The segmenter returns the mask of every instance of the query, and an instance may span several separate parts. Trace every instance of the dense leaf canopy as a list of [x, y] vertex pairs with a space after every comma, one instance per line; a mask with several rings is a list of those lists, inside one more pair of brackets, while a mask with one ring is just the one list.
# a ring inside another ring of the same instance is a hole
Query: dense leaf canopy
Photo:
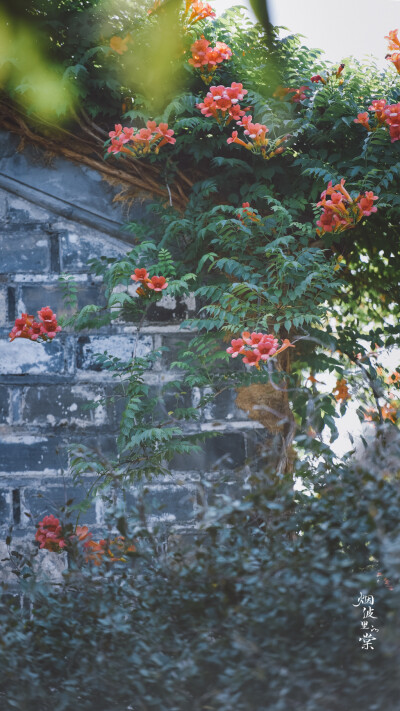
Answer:
[[[173, 364], [178, 376], [165, 387], [166, 399], [173, 393], [177, 405], [159, 412], [159, 402], [150, 398], [143, 374], [159, 354], [123, 362], [104, 354], [98, 362], [122, 381], [125, 405], [115, 461], [97, 460], [90, 451], [75, 451], [72, 460], [77, 480], [95, 469], [102, 487], [125, 487], [141, 478], [167, 474], [174, 454], [191, 452], [207, 434], [196, 428], [198, 413], [183, 403], [188, 388], [199, 387], [201, 407], [226, 389], [260, 387], [267, 394], [258, 411], [278, 401], [273, 434], [247, 463], [247, 483], [236, 498], [226, 495], [223, 483], [201, 482], [212, 503], [201, 510], [199, 528], [188, 549], [175, 540], [165, 557], [142, 511], [117, 511], [113, 523], [137, 545], [132, 565], [106, 566], [94, 577], [76, 554], [60, 595], [34, 586], [35, 611], [29, 621], [0, 607], [0, 624], [4, 630], [0, 659], [6, 673], [0, 692], [11, 710], [32, 699], [44, 709], [57, 708], [106, 711], [127, 709], [278, 711], [296, 707], [304, 711], [396, 708], [396, 670], [399, 648], [394, 636], [399, 606], [398, 411], [400, 372], [385, 370], [381, 354], [399, 343], [399, 292], [400, 142], [392, 139], [400, 94], [400, 78], [392, 61], [385, 72], [352, 58], [344, 66], [328, 66], [320, 51], [306, 48], [295, 34], [281, 41], [273, 27], [251, 24], [239, 9], [191, 21], [192, 3], [157, 2], [151, 7], [118, 2], [118, 10], [107, 2], [35, 2], [27, 8], [15, 4], [7, 19], [8, 37], [18, 37], [32, 21], [36, 57], [50, 65], [64, 92], [57, 111], [70, 138], [83, 116], [86, 128], [105, 134], [105, 165], [152, 167], [164, 198], [149, 192], [146, 220], [128, 225], [136, 245], [123, 260], [100, 258], [90, 268], [104, 279], [108, 307], [87, 306], [62, 324], [79, 329], [108, 324], [119, 318], [142, 324], [149, 309], [166, 292], [178, 300], [194, 291], [198, 311], [188, 324], [196, 333]], [[3, 98], [11, 105], [24, 104], [32, 122], [41, 115], [43, 136], [52, 133], [42, 104], [35, 103], [37, 77], [7, 43], [1, 55]], [[354, 598], [363, 589], [375, 594], [383, 626], [382, 644], [371, 663], [357, 646]], [[339, 459], [329, 446], [338, 437], [337, 418], [355, 400], [369, 446]], [[228, 357], [241, 337], [250, 340], [267, 333], [275, 351], [252, 368]], [[212, 47], [224, 42], [232, 54], [214, 66], [196, 65], [202, 34]], [[138, 299], [128, 288], [137, 272], [165, 278], [157, 293], [149, 277], [139, 278]], [[229, 109], [208, 111], [205, 98], [210, 91], [208, 106], [230, 95]], [[370, 106], [383, 99], [390, 108], [382, 121]], [[73, 281], [64, 275], [64, 285], [73, 311], [75, 306]], [[18, 573], [29, 580], [31, 561], [19, 558]], [[336, 388], [319, 386], [328, 373], [336, 375]], [[293, 477], [301, 477], [305, 492], [293, 490]], [[27, 655], [22, 669], [18, 649]], [[181, 421], [194, 425], [189, 435]]]

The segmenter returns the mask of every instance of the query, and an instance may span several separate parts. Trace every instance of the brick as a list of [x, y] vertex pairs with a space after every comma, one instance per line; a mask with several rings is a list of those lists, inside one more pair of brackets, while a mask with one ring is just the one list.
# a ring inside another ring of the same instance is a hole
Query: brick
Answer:
[[8, 322], [8, 307], [7, 290], [7, 286], [0, 286], [0, 326], [5, 326]]
[[14, 375], [29, 374], [33, 374], [60, 373], [64, 372], [64, 353], [63, 344], [58, 336], [53, 342], [41, 343], [33, 342], [26, 339], [17, 339], [11, 343], [5, 338], [3, 333], [3, 337], [0, 341], [0, 374]]
[[163, 352], [161, 363], [163, 367], [168, 368], [170, 367], [171, 363], [179, 359], [180, 353], [185, 350], [195, 334], [193, 333], [187, 334], [183, 333], [178, 335], [164, 335], [162, 338], [162, 347], [168, 349]]
[[[22, 285], [22, 302], [27, 312], [34, 314], [44, 305], [49, 305], [58, 317], [69, 313], [64, 304], [62, 288], [58, 284], [44, 285], [46, 284]], [[91, 283], [82, 285], [78, 283], [77, 297], [78, 301], [78, 308], [80, 309], [89, 304], [105, 305], [104, 288], [101, 283]]]
[[3, 190], [0, 190], [0, 220], [4, 220], [6, 218], [7, 208], [7, 202], [9, 194]]
[[6, 316], [7, 320], [10, 324], [10, 325], [14, 325], [15, 320], [17, 316], [16, 305], [16, 288], [10, 285], [7, 289], [7, 312]]
[[51, 551], [43, 550], [39, 550], [38, 556], [34, 560], [33, 569], [36, 573], [40, 582], [48, 584], [61, 584], [64, 582], [63, 573], [67, 571], [68, 567], [68, 558], [66, 553], [57, 554]]
[[[108, 396], [114, 397], [114, 401], [113, 405], [114, 409], [113, 414], [113, 419], [116, 425], [118, 426], [127, 403], [127, 398], [123, 396], [123, 392], [121, 387], [116, 384], [114, 386], [110, 385], [106, 390]], [[157, 401], [154, 411], [154, 417], [148, 416], [147, 421], [153, 420], [156, 422], [166, 419], [168, 411], [167, 407], [165, 405], [159, 386], [155, 385], [148, 385], [148, 390], [146, 398], [150, 399], [156, 397]]]
[[282, 439], [281, 434], [273, 434], [269, 432], [264, 428], [250, 430], [246, 434], [247, 463], [257, 471], [274, 470], [279, 462], [280, 456], [282, 449]]
[[8, 388], [4, 386], [0, 386], [0, 423], [3, 424], [8, 422], [9, 412], [9, 393]]
[[246, 419], [246, 415], [243, 411], [236, 407], [235, 403], [237, 396], [236, 390], [234, 388], [225, 390], [216, 396], [204, 406], [204, 420], [220, 420]]
[[41, 471], [45, 469], [58, 469], [67, 467], [67, 454], [64, 444], [59, 437], [49, 435], [40, 437], [30, 434], [11, 434], [13, 435], [2, 434], [0, 437], [0, 471], [7, 473], [14, 472]]
[[189, 314], [187, 304], [183, 299], [176, 298], [169, 295], [165, 294], [162, 299], [158, 302], [150, 304], [146, 316], [146, 320], [150, 322], [159, 322], [182, 321], [187, 318]]
[[213, 506], [218, 505], [221, 496], [227, 496], [233, 499], [242, 499], [249, 492], [244, 487], [244, 482], [243, 478], [239, 478], [236, 480], [230, 480], [226, 477], [221, 480], [219, 476], [217, 481], [216, 481], [210, 486], [205, 489], [204, 493], [208, 506]]
[[[101, 405], [94, 409], [84, 408], [88, 403], [99, 400], [105, 396], [105, 391], [102, 387], [81, 384], [73, 385], [66, 386], [58, 385], [42, 387], [27, 387], [24, 392], [22, 414], [22, 420], [33, 425], [51, 426], [62, 424], [74, 425], [79, 427], [92, 426], [100, 427], [108, 423], [107, 406]], [[113, 408], [111, 404], [108, 409], [113, 413]]]
[[190, 408], [194, 406], [192, 397], [192, 393], [189, 388], [185, 389], [182, 385], [182, 391], [172, 390], [167, 390], [159, 396], [163, 399], [163, 409], [166, 414], [169, 412], [175, 412], [175, 410], [183, 408]]
[[[42, 549], [37, 552], [38, 554], [33, 559], [33, 570], [35, 571], [38, 581], [48, 584], [59, 584], [63, 582], [63, 573], [68, 569], [68, 558], [65, 552], [59, 554]], [[28, 614], [31, 604], [27, 596], [21, 596], [21, 590], [17, 575], [13, 573], [14, 565], [9, 560], [9, 551], [4, 542], [0, 540], [0, 575], [2, 583], [6, 583], [7, 596], [10, 603], [14, 597], [13, 601], [17, 609], [23, 604], [23, 608]], [[14, 529], [11, 547], [11, 549], [25, 555], [36, 552], [37, 548], [34, 542], [34, 530], [31, 531], [31, 535], [27, 534], [26, 528], [19, 531]], [[6, 599], [6, 595], [4, 593], [1, 598]]]
[[172, 460], [170, 465], [173, 470], [198, 470], [203, 472], [227, 469], [233, 469], [244, 466], [246, 458], [246, 450], [245, 437], [242, 432], [225, 432], [224, 434], [209, 438], [204, 442], [200, 444], [201, 448], [201, 452], [195, 452], [185, 455], [176, 455]]
[[[119, 358], [126, 361], [132, 358], [136, 340], [135, 336], [113, 335], [111, 336], [102, 336], [80, 337], [78, 341], [77, 362], [78, 368], [84, 370], [101, 370], [101, 366], [96, 363], [96, 354], [102, 354], [106, 351], [111, 356]], [[137, 357], [145, 357], [153, 350], [153, 341], [152, 336], [139, 336], [136, 352]]]
[[115, 459], [117, 453], [116, 438], [115, 434], [108, 434], [101, 431], [93, 433], [80, 433], [74, 432], [66, 435], [62, 443], [69, 448], [69, 460], [71, 461], [77, 452], [77, 449], [81, 444], [93, 452], [93, 460], [96, 460], [100, 455], [109, 459]]
[[48, 237], [41, 226], [35, 226], [27, 225], [25, 228], [10, 226], [0, 228], [1, 273], [8, 274], [18, 272], [45, 272], [49, 270], [49, 262], [50, 258], [49, 243]]
[[116, 241], [111, 241], [104, 238], [100, 238], [97, 232], [86, 229], [86, 230], [77, 225], [76, 230], [61, 230], [60, 235], [61, 265], [62, 271], [69, 272], [88, 272], [88, 260], [102, 256], [121, 258], [126, 252], [127, 248], [123, 243], [119, 246]]
[[19, 424], [21, 421], [21, 399], [22, 393], [21, 388], [15, 388], [15, 387], [10, 390], [10, 411], [9, 418], [10, 424]]
[[[46, 515], [52, 513], [62, 519], [65, 515], [63, 509], [68, 501], [73, 500], [70, 506], [83, 501], [87, 493], [92, 482], [88, 480], [86, 488], [75, 484], [70, 480], [48, 479], [44, 488], [41, 482], [33, 482], [33, 485], [23, 486], [21, 489], [21, 498], [24, 503], [25, 511], [30, 514], [31, 520], [34, 525]], [[81, 522], [88, 524], [96, 524], [96, 507], [94, 501], [89, 508], [81, 517]], [[73, 522], [74, 520], [74, 514], [67, 520]]]
[[52, 216], [51, 213], [29, 201], [9, 193], [7, 203], [8, 203], [7, 216], [7, 220], [16, 223], [38, 221], [36, 222], [48, 223]]
[[0, 527], [9, 526], [12, 520], [11, 497], [11, 491], [2, 489], [4, 490], [0, 490]]
[[196, 505], [198, 501], [197, 489], [195, 485], [149, 485], [141, 491], [132, 491], [128, 493], [126, 499], [128, 510], [130, 505], [136, 506], [140, 500], [143, 500], [147, 516], [154, 517], [167, 523], [179, 522], [183, 522], [194, 517]]

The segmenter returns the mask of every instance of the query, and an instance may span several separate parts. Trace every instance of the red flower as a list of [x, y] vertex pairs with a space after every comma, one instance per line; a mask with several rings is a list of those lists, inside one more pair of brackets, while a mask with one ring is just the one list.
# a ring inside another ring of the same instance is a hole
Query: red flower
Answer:
[[298, 103], [303, 100], [307, 98], [306, 91], [310, 91], [310, 87], [303, 85], [297, 89], [293, 88], [288, 88], [278, 87], [274, 93], [273, 96], [282, 100], [288, 95], [293, 94], [290, 98], [291, 103]]
[[23, 313], [21, 317], [16, 319], [15, 324], [9, 335], [11, 342], [16, 338], [24, 338], [35, 341], [39, 339], [44, 341], [54, 338], [57, 332], [62, 330], [58, 324], [56, 318], [56, 314], [54, 314], [50, 307], [43, 307], [38, 313], [42, 323], [36, 322], [33, 316]]
[[52, 515], [45, 516], [43, 520], [37, 524], [37, 530], [34, 538], [39, 542], [40, 548], [60, 553], [61, 549], [65, 548], [66, 544], [65, 540], [62, 535], [62, 528], [59, 519]]
[[197, 40], [191, 47], [192, 57], [187, 61], [196, 68], [201, 68], [206, 67], [209, 71], [213, 71], [219, 63], [229, 59], [232, 55], [231, 49], [224, 42], [217, 42], [214, 48], [212, 48], [209, 41], [202, 35], [201, 39]]
[[364, 196], [359, 199], [358, 203], [363, 215], [366, 216], [370, 216], [372, 213], [377, 212], [377, 207], [373, 205], [373, 201], [378, 200], [378, 197], [374, 195], [372, 191], [367, 191]]
[[[251, 115], [245, 115], [235, 121], [244, 128], [244, 135], [251, 141], [247, 143], [238, 137], [238, 131], [233, 131], [232, 136], [226, 140], [228, 144], [235, 143], [239, 144], [252, 151], [261, 154], [264, 159], [268, 159], [283, 152], [284, 148], [281, 144], [289, 138], [289, 134], [274, 141], [275, 149], [267, 152], [267, 147], [269, 144], [269, 140], [265, 135], [270, 131], [265, 125], [258, 123], [253, 123]], [[233, 113], [231, 110], [231, 116], [233, 117]]]
[[47, 306], [48, 307], [42, 307], [42, 309], [41, 310], [37, 312], [39, 316], [39, 318], [43, 321], [52, 321], [55, 317], [56, 316], [53, 312], [51, 308]]
[[[243, 356], [243, 362], [251, 366], [255, 365], [258, 369], [260, 360], [265, 361], [281, 352], [289, 347], [294, 347], [287, 338], [284, 340], [280, 348], [278, 348], [278, 339], [272, 334], [266, 334], [258, 332], [252, 332], [244, 331], [241, 338], [231, 340], [231, 346], [225, 350], [234, 358], [239, 354]], [[246, 349], [246, 346], [250, 346], [252, 349]]]
[[164, 145], [168, 143], [172, 145], [176, 143], [176, 139], [174, 137], [173, 139], [174, 131], [168, 128], [168, 123], [160, 123], [158, 127], [155, 129], [156, 133], [160, 135], [162, 139], [156, 148], [155, 152], [158, 153], [159, 149]]
[[[50, 307], [43, 307], [38, 313], [39, 317], [43, 323], [40, 326], [40, 333], [36, 336], [37, 338], [39, 334], [42, 338], [54, 338], [57, 332], [61, 331], [61, 327], [57, 324], [56, 316]], [[35, 330], [33, 329], [33, 335], [35, 335]], [[36, 324], [32, 324], [34, 328]]]
[[255, 351], [251, 350], [245, 350], [241, 353], [244, 355], [243, 362], [244, 363], [250, 366], [255, 366], [259, 368], [259, 365], [260, 357]]
[[375, 113], [375, 117], [379, 124], [381, 125], [386, 123], [386, 109], [388, 106], [385, 99], [380, 100], [374, 100], [369, 108], [369, 111], [373, 111]]
[[236, 143], [243, 146], [248, 149], [251, 149], [251, 144], [246, 142], [239, 138], [238, 137], [238, 131], [233, 131], [231, 137], [227, 139], [227, 144]]
[[400, 51], [399, 53], [398, 51], [391, 54], [386, 55], [386, 59], [394, 64], [395, 67], [398, 73], [400, 73]]
[[222, 85], [216, 86], [212, 86], [203, 101], [195, 106], [200, 109], [202, 114], [207, 117], [212, 117], [216, 119], [218, 123], [228, 124], [232, 119], [236, 121], [240, 120], [242, 116], [246, 113], [239, 105], [239, 101], [243, 99], [247, 92], [240, 83], [233, 82], [229, 88]]
[[232, 358], [236, 358], [244, 349], [244, 342], [242, 338], [238, 338], [240, 339], [233, 339], [231, 342], [231, 346], [226, 349], [226, 352], [232, 355]]
[[11, 341], [18, 337], [30, 339], [32, 334], [32, 325], [34, 322], [34, 316], [23, 313], [20, 318], [15, 319], [15, 324], [12, 330], [9, 335]]
[[[391, 585], [391, 581], [387, 577], [383, 577], [383, 580], [385, 585], [389, 590], [393, 591], [394, 589], [395, 588]], [[377, 577], [382, 577], [382, 573], [381, 572], [377, 572]]]
[[283, 87], [279, 85], [275, 91], [274, 90], [273, 97], [282, 100], [289, 94], [291, 90], [288, 88]]
[[162, 146], [168, 143], [173, 144], [177, 141], [173, 137], [174, 131], [168, 128], [168, 124], [160, 123], [158, 127], [155, 121], [148, 121], [146, 127], [138, 130], [133, 127], [123, 127], [119, 124], [115, 126], [115, 131], [111, 131], [109, 134], [111, 142], [106, 151], [114, 154], [123, 153], [138, 156], [144, 155], [151, 151], [153, 147], [156, 154]]
[[[260, 219], [257, 217], [256, 212], [251, 209], [247, 209], [250, 208], [250, 203], [245, 201], [242, 205], [243, 215], [249, 219], [253, 222], [260, 222]], [[239, 213], [237, 216], [238, 220], [239, 220], [244, 224], [243, 216]]]
[[357, 114], [357, 119], [354, 119], [354, 122], [360, 124], [369, 131], [371, 131], [372, 130], [369, 124], [369, 114], [366, 112], [362, 113]]
[[396, 404], [393, 401], [389, 404], [384, 404], [381, 411], [382, 411], [382, 418], [385, 420], [389, 420], [393, 423], [395, 424], [398, 416]]
[[320, 75], [319, 74], [311, 77], [311, 79], [310, 79], [312, 83], [317, 83], [322, 82], [320, 83], [326, 84], [326, 82], [324, 78]]
[[127, 34], [125, 38], [117, 36], [113, 36], [110, 40], [110, 45], [111, 49], [121, 55], [128, 50], [127, 44], [132, 41], [131, 35]]
[[265, 334], [261, 333], [254, 332], [250, 333], [246, 331], [242, 333], [242, 335], [243, 339], [246, 344], [246, 345], [250, 345], [251, 347], [255, 347], [266, 337]]
[[388, 49], [391, 50], [396, 50], [400, 49], [400, 43], [399, 39], [397, 35], [398, 33], [398, 29], [397, 29], [390, 31], [388, 36], [383, 37], [388, 40]]
[[109, 137], [112, 138], [119, 138], [122, 132], [122, 125], [120, 124], [116, 124], [115, 126], [115, 130], [109, 132]]
[[258, 344], [254, 351], [258, 355], [259, 355], [261, 360], [266, 361], [276, 353], [278, 349], [278, 341], [273, 335], [268, 335]]
[[167, 288], [168, 284], [166, 281], [165, 277], [161, 276], [153, 276], [147, 283], [146, 281], [146, 286], [147, 288], [155, 291], [155, 292], [159, 292], [166, 288]]
[[209, 17], [212, 18], [216, 16], [216, 15], [211, 6], [207, 3], [200, 2], [199, 0], [186, 0], [186, 4], [185, 15], [187, 15], [191, 9], [191, 13], [187, 21], [187, 27], [196, 23]]
[[83, 542], [83, 547], [85, 551], [85, 562], [91, 562], [96, 566], [100, 566], [104, 560], [109, 563], [120, 561], [126, 562], [126, 553], [135, 552], [137, 548], [132, 544], [126, 544], [124, 536], [119, 536], [114, 539], [109, 541], [104, 539], [97, 541], [92, 540], [91, 533], [89, 533], [87, 527], [78, 527], [76, 529], [76, 534], [79, 540]]
[[229, 114], [230, 118], [238, 123], [239, 123], [241, 119], [244, 115], [244, 110], [242, 109], [241, 108], [239, 104], [237, 104], [230, 107]]
[[336, 233], [355, 227], [357, 223], [361, 220], [363, 216], [369, 216], [372, 212], [376, 212], [377, 208], [373, 205], [373, 201], [379, 198], [370, 191], [353, 199], [344, 187], [345, 180], [343, 178], [338, 185], [332, 186], [332, 180], [328, 185], [327, 189], [321, 194], [321, 200], [317, 205], [323, 207], [323, 212], [317, 222], [317, 235], [322, 235], [329, 232]]
[[131, 275], [131, 279], [136, 282], [138, 281], [142, 282], [146, 282], [149, 278], [149, 274], [146, 269], [147, 268], [136, 268], [133, 275]]
[[389, 127], [389, 131], [392, 143], [400, 139], [400, 103], [397, 104], [387, 105], [384, 110], [385, 118], [385, 122]]
[[334, 396], [337, 402], [343, 403], [351, 398], [347, 385], [347, 381], [343, 378], [337, 380], [336, 385], [333, 391]]

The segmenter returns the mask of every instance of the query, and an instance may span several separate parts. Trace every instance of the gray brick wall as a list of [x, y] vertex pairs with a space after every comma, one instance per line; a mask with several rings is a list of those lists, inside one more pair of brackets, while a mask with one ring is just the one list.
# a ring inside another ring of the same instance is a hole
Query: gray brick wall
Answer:
[[[35, 314], [40, 307], [48, 305], [60, 316], [64, 310], [58, 279], [61, 272], [69, 272], [79, 285], [78, 306], [105, 301], [101, 281], [89, 273], [87, 263], [90, 257], [123, 255], [130, 247], [129, 242], [59, 214], [31, 201], [14, 193], [0, 188], [0, 540], [4, 540], [8, 527], [13, 523], [16, 538], [33, 539], [35, 523], [46, 513], [56, 513], [70, 499], [80, 500], [91, 483], [90, 477], [80, 488], [73, 487], [69, 474], [67, 446], [76, 443], [96, 448], [106, 454], [114, 452], [122, 401], [106, 403], [95, 409], [84, 408], [88, 402], [102, 399], [113, 391], [114, 380], [108, 372], [99, 370], [95, 362], [95, 353], [106, 351], [124, 358], [131, 358], [136, 338], [135, 324], [116, 324], [93, 333], [76, 333], [64, 331], [52, 343], [40, 344], [20, 339], [10, 343], [8, 335], [16, 316], [23, 312]], [[211, 482], [226, 475], [234, 486], [235, 469], [243, 464], [257, 445], [260, 428], [235, 407], [235, 393], [226, 392], [205, 408], [197, 427], [201, 430], [220, 430], [223, 436], [209, 441], [200, 453], [189, 457], [175, 456], [169, 479], [149, 483], [146, 496], [153, 518], [185, 528], [191, 523], [203, 494], [198, 488], [199, 474], [207, 474]], [[165, 346], [169, 349], [146, 375], [153, 395], [171, 378], [170, 364], [176, 356], [177, 343], [190, 337], [179, 329], [179, 322], [194, 310], [193, 298], [179, 304], [167, 295], [153, 308], [139, 338], [137, 353], [144, 356], [154, 348]], [[21, 167], [12, 152], [0, 158], [0, 171], [26, 167], [29, 181], [55, 197], [54, 183], [61, 184], [63, 169], [69, 181], [63, 197], [74, 203], [74, 189], [79, 191], [79, 199], [84, 208], [89, 202], [89, 196], [82, 196], [82, 182], [71, 180], [71, 165], [57, 161], [57, 169], [31, 164], [25, 157]], [[92, 526], [102, 527], [105, 511], [103, 503], [97, 500], [81, 520]], [[95, 185], [101, 194], [100, 205], [111, 204], [108, 186], [101, 192], [101, 182]], [[197, 404], [200, 393], [195, 391], [185, 396], [186, 404]], [[137, 498], [139, 490], [134, 488], [127, 498], [127, 504]], [[87, 194], [93, 189], [93, 174]], [[175, 401], [171, 399], [170, 408], [174, 409]]]

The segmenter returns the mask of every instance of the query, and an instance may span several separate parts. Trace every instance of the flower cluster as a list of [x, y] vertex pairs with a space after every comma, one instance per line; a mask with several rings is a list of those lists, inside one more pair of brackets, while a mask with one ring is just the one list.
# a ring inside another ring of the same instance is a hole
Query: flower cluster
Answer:
[[386, 54], [386, 59], [391, 62], [395, 67], [398, 73], [400, 73], [400, 41], [398, 37], [398, 28], [389, 32], [389, 35], [384, 38], [388, 40], [388, 49], [390, 53]]
[[273, 92], [273, 97], [282, 100], [286, 98], [290, 99], [291, 103], [299, 103], [307, 98], [306, 91], [311, 91], [310, 86], [304, 85], [297, 89], [278, 86], [274, 93]]
[[317, 223], [317, 233], [320, 237], [326, 233], [338, 233], [356, 226], [363, 216], [369, 216], [378, 210], [373, 202], [379, 198], [372, 193], [372, 191], [368, 191], [353, 200], [347, 191], [344, 187], [345, 180], [343, 178], [338, 185], [332, 186], [332, 180], [328, 185], [327, 189], [321, 194], [321, 200], [316, 206], [322, 207], [323, 211]]
[[87, 526], [76, 526], [75, 533], [67, 535], [63, 534], [62, 527], [59, 519], [51, 514], [44, 517], [42, 521], [37, 524], [37, 530], [35, 536], [40, 548], [59, 553], [64, 549], [73, 545], [73, 541], [76, 540], [83, 545], [85, 560], [87, 562], [91, 561], [97, 566], [101, 564], [104, 559], [108, 562], [125, 561], [125, 554], [137, 551], [135, 546], [126, 542], [124, 537], [119, 536], [111, 540], [107, 540], [103, 539], [97, 542], [92, 539], [92, 535]]
[[150, 278], [148, 271], [144, 268], [136, 268], [130, 278], [135, 282], [139, 282], [140, 285], [136, 291], [141, 296], [150, 296], [154, 292], [160, 292], [168, 287], [168, 283], [164, 276], [154, 276]]
[[398, 415], [398, 407], [396, 401], [390, 401], [390, 404], [385, 403], [381, 409], [382, 415], [383, 420], [390, 420], [394, 425], [397, 421]]
[[[388, 420], [394, 424], [396, 424], [398, 419], [398, 403], [396, 400], [392, 400], [388, 403], [385, 403], [381, 408], [381, 414], [383, 420]], [[365, 421], [370, 422], [379, 422], [379, 413], [373, 407], [369, 407], [366, 411], [364, 418]]]
[[154, 0], [154, 4], [152, 8], [150, 8], [147, 12], [148, 15], [150, 15], [158, 11], [162, 6], [162, 0]]
[[375, 126], [369, 125], [370, 117], [367, 112], [359, 113], [354, 122], [360, 124], [370, 132], [375, 130], [381, 126], [388, 126], [392, 143], [400, 139], [400, 103], [390, 105], [383, 99], [381, 100], [374, 100], [368, 110], [374, 113], [375, 117]]
[[232, 82], [231, 87], [220, 86], [211, 86], [203, 102], [195, 105], [200, 109], [202, 114], [207, 117], [212, 117], [220, 124], [224, 125], [233, 120], [239, 122], [245, 114], [246, 110], [242, 109], [239, 103], [248, 92], [241, 83]]
[[382, 576], [384, 575], [380, 572], [377, 572], [378, 583], [382, 577], [384, 584], [389, 590], [393, 591], [394, 589], [389, 578]]
[[391, 385], [396, 384], [396, 388], [397, 387], [399, 387], [397, 384], [400, 383], [400, 372], [396, 370], [388, 376], [385, 381], [387, 384]]
[[108, 132], [111, 142], [106, 152], [115, 154], [122, 153], [137, 157], [147, 154], [153, 149], [155, 153], [158, 153], [161, 147], [168, 143], [173, 144], [177, 141], [173, 137], [174, 131], [168, 128], [168, 124], [164, 123], [157, 125], [155, 121], [148, 121], [146, 127], [138, 130], [133, 127], [124, 127], [120, 124], [115, 124], [115, 130]]
[[59, 519], [55, 517], [51, 514], [44, 517], [42, 521], [37, 524], [37, 530], [35, 536], [36, 541], [38, 542], [40, 548], [59, 553], [66, 547], [66, 542], [62, 532], [62, 528]]
[[83, 544], [85, 562], [90, 562], [99, 567], [104, 560], [108, 562], [126, 561], [126, 554], [131, 553], [136, 551], [135, 545], [126, 543], [124, 536], [119, 536], [111, 540], [105, 539], [98, 541], [94, 541], [90, 532], [87, 526], [76, 526], [75, 535], [79, 542]]
[[188, 61], [193, 67], [201, 70], [201, 78], [207, 83], [212, 80], [212, 76], [219, 64], [226, 60], [229, 60], [232, 55], [232, 50], [223, 42], [218, 41], [213, 48], [209, 41], [202, 35], [200, 39], [194, 42], [191, 48], [192, 56]]
[[208, 18], [214, 18], [216, 14], [209, 3], [202, 2], [198, 0], [186, 0], [185, 12], [184, 12], [186, 19], [185, 24], [186, 28], [191, 27], [198, 22], [204, 20]]
[[237, 121], [237, 124], [245, 129], [244, 134], [248, 140], [247, 142], [238, 137], [238, 131], [233, 131], [231, 137], [227, 139], [227, 144], [235, 143], [244, 147], [256, 153], [260, 153], [267, 160], [283, 152], [284, 148], [281, 144], [288, 139], [289, 136], [284, 136], [274, 141], [272, 145], [268, 151], [269, 140], [265, 135], [270, 131], [265, 125], [257, 123], [253, 123], [251, 115], [245, 115], [242, 119]]
[[343, 79], [341, 78], [341, 74], [346, 66], [343, 63], [339, 65], [338, 69], [331, 72], [327, 72], [325, 76], [318, 74], [311, 77], [310, 79], [312, 83], [321, 83], [325, 85], [331, 83], [337, 83], [337, 80], [339, 80], [339, 85], [343, 84]]
[[132, 38], [130, 34], [127, 34], [125, 38], [118, 36], [113, 36], [110, 40], [110, 48], [117, 53], [121, 55], [128, 50], [128, 43], [132, 42]]
[[226, 349], [226, 352], [230, 354], [233, 359], [239, 355], [243, 356], [243, 363], [252, 366], [260, 367], [260, 361], [266, 361], [271, 357], [275, 356], [289, 347], [295, 347], [285, 338], [280, 348], [278, 340], [274, 335], [261, 333], [244, 331], [241, 338], [231, 340], [231, 346]]
[[333, 391], [334, 396], [336, 401], [343, 403], [350, 399], [350, 394], [347, 386], [347, 382], [345, 378], [336, 380], [336, 385]]
[[38, 311], [40, 322], [35, 321], [34, 316], [24, 313], [20, 317], [15, 320], [15, 324], [9, 335], [11, 341], [17, 338], [23, 338], [35, 341], [39, 340], [44, 341], [50, 340], [55, 337], [57, 332], [62, 331], [61, 326], [58, 325], [56, 317], [51, 308], [47, 306]]
[[250, 107], [242, 109], [239, 103], [248, 92], [240, 83], [233, 82], [230, 87], [218, 86], [211, 86], [203, 102], [196, 105], [206, 117], [213, 117], [221, 125], [227, 125], [233, 120], [244, 129], [244, 135], [247, 140], [239, 138], [238, 131], [234, 130], [227, 140], [228, 144], [235, 143], [257, 153], [261, 154], [263, 158], [268, 159], [283, 152], [284, 148], [281, 144], [290, 136], [285, 136], [275, 140], [271, 146], [267, 137], [269, 130], [264, 124], [254, 123], [251, 115], [246, 114]]
[[242, 205], [241, 213], [238, 213], [237, 218], [242, 224], [246, 223], [244, 218], [246, 218], [253, 222], [260, 222], [260, 218], [258, 217], [256, 212], [250, 208], [250, 203], [245, 201]]

